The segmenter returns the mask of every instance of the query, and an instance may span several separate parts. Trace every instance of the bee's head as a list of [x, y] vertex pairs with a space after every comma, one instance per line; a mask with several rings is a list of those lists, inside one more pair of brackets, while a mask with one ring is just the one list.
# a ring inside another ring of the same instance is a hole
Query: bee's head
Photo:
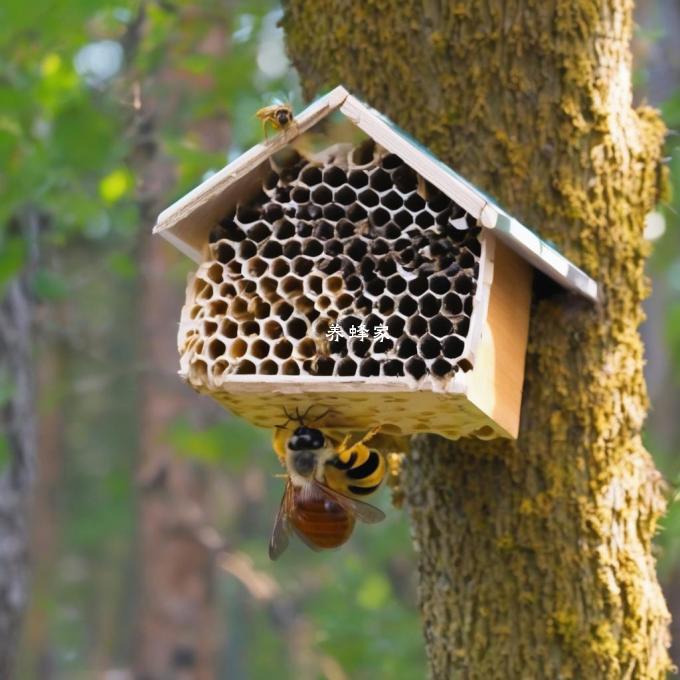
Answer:
[[302, 426], [297, 428], [293, 433], [287, 444], [289, 461], [294, 471], [301, 476], [306, 478], [310, 477], [314, 474], [318, 459], [318, 454], [325, 446], [325, 438], [321, 431], [317, 429]]
[[285, 108], [280, 108], [275, 114], [277, 121], [280, 126], [286, 126], [290, 121], [291, 116], [289, 110]]

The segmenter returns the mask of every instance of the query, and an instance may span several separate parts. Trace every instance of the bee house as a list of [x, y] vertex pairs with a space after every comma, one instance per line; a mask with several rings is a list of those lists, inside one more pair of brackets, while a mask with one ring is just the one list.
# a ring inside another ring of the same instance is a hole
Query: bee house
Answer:
[[386, 434], [437, 433], [446, 437], [517, 437], [519, 423], [533, 271], [538, 268], [561, 285], [596, 301], [596, 283], [372, 108], [339, 87], [301, 112], [285, 131], [251, 149], [162, 213], [154, 229], [198, 263], [189, 281], [179, 329], [180, 374], [195, 390], [212, 396], [230, 410], [259, 426], [271, 428], [285, 420], [284, 411], [313, 409], [309, 418], [319, 427], [350, 431], [366, 430], [378, 423]]

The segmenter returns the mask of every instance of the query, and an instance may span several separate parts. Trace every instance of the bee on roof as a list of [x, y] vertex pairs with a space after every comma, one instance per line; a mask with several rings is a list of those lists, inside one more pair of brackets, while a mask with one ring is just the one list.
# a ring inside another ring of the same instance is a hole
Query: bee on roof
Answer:
[[276, 130], [284, 131], [289, 128], [294, 121], [293, 111], [290, 104], [277, 104], [265, 107], [258, 110], [255, 115], [262, 123], [262, 128], [266, 139], [267, 136], [267, 124], [269, 124]]

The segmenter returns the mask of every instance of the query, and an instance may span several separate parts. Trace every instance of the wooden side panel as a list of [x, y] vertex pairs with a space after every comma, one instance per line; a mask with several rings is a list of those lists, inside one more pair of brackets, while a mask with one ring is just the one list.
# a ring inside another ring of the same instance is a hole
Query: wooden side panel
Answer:
[[475, 365], [468, 390], [468, 399], [489, 417], [513, 439], [518, 435], [528, 331], [531, 296], [532, 268], [519, 256], [496, 238], [494, 253], [494, 273], [489, 302], [487, 318], [475, 359]]

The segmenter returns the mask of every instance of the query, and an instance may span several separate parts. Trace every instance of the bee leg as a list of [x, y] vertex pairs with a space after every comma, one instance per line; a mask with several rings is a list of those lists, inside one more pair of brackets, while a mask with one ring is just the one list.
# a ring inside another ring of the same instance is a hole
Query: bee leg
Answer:
[[274, 433], [272, 444], [274, 451], [281, 462], [284, 463], [286, 456], [286, 442], [291, 433], [285, 428], [277, 428]]

